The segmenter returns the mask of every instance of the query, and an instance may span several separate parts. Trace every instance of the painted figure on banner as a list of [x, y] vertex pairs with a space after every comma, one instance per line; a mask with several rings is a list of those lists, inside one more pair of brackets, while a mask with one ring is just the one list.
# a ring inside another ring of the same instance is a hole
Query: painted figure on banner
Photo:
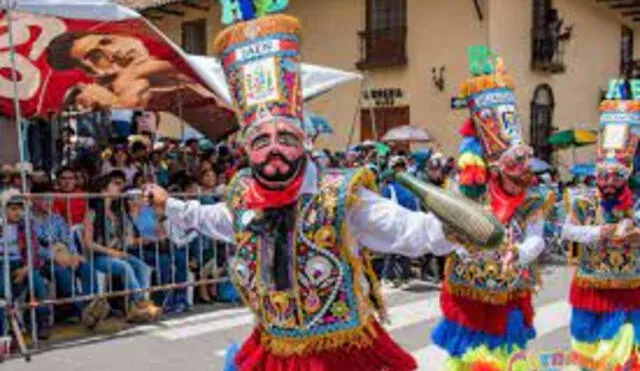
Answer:
[[[180, 50], [176, 49], [143, 18], [133, 18], [120, 21], [96, 21], [71, 19], [18, 12], [12, 12], [17, 73], [30, 79], [19, 78], [18, 86], [21, 109], [26, 117], [48, 114], [70, 108], [82, 110], [124, 108], [169, 112], [182, 118], [202, 131], [215, 137], [220, 136], [235, 129], [236, 121], [232, 109], [224, 104], [191, 67], [187, 58]], [[10, 73], [1, 73], [0, 78], [0, 106], [13, 116], [13, 88]], [[8, 33], [0, 30], [0, 64], [10, 72], [8, 40]], [[212, 118], [221, 123], [218, 127], [211, 127], [207, 122]], [[0, 18], [0, 26], [7, 24], [6, 14]]]

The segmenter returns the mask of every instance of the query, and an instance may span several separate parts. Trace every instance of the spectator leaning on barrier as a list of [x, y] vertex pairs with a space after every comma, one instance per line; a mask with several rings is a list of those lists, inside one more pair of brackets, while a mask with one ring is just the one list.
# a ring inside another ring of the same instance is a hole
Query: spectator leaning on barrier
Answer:
[[[40, 272], [41, 262], [39, 258], [38, 244], [35, 231], [32, 227], [32, 233], [27, 233], [25, 219], [31, 216], [25, 215], [24, 202], [17, 190], [9, 189], [0, 194], [0, 206], [4, 212], [0, 242], [0, 297], [5, 298], [6, 290], [10, 290], [10, 295], [15, 301], [24, 291], [30, 296], [29, 284], [30, 280], [33, 284], [33, 296], [32, 301], [42, 301], [48, 299], [48, 291], [45, 281]], [[36, 311], [36, 317], [37, 335], [39, 339], [47, 339], [50, 335], [49, 310], [47, 306], [37, 306]], [[5, 317], [4, 309], [0, 307], [0, 328]], [[31, 267], [34, 269], [30, 271], [29, 257], [31, 257]], [[5, 272], [7, 265], [9, 272]], [[7, 275], [10, 282], [6, 282]], [[31, 241], [26, 240], [31, 236]]]
[[[98, 294], [97, 283], [97, 276], [78, 249], [79, 247], [64, 218], [56, 213], [51, 212], [51, 200], [45, 196], [34, 196], [33, 201], [33, 219], [38, 241], [44, 258], [48, 263], [42, 271], [46, 275], [53, 272], [56, 292], [66, 299], [75, 296], [86, 296]], [[110, 309], [107, 300], [103, 298], [97, 298], [90, 301], [78, 300], [73, 303], [83, 324], [90, 329], [94, 329], [108, 316]], [[80, 281], [80, 291], [76, 283], [77, 277]], [[41, 189], [42, 193], [48, 192], [48, 189]], [[53, 269], [49, 269], [53, 265]]]
[[140, 291], [150, 288], [150, 268], [140, 259], [130, 255], [122, 250], [122, 238], [124, 234], [122, 209], [119, 204], [122, 188], [122, 180], [115, 171], [112, 176], [105, 177], [98, 182], [97, 190], [100, 194], [100, 198], [95, 198], [90, 201], [89, 208], [84, 224], [84, 247], [89, 256], [89, 260], [95, 269], [106, 274], [112, 274], [119, 277], [125, 286], [126, 291], [136, 291], [130, 294], [132, 305], [128, 308], [127, 319], [132, 322], [140, 323], [156, 320], [161, 316], [162, 310], [146, 299], [144, 293]]
[[[177, 262], [174, 268], [172, 261], [176, 258], [172, 254], [172, 250], [165, 227], [152, 207], [143, 203], [142, 198], [142, 193], [140, 189], [131, 189], [126, 192], [124, 197], [127, 226], [125, 233], [127, 250], [129, 255], [142, 259], [145, 263], [154, 268], [157, 285], [167, 285], [172, 283], [174, 270], [181, 277], [186, 277], [186, 264], [184, 256], [179, 257], [183, 261]], [[167, 300], [164, 306], [165, 298], [171, 299], [175, 295], [166, 295], [162, 293], [156, 296], [156, 305], [162, 305], [168, 312], [183, 311], [189, 307], [185, 296], [180, 297], [181, 301], [173, 300]], [[181, 272], [177, 272], [177, 267], [181, 268]]]

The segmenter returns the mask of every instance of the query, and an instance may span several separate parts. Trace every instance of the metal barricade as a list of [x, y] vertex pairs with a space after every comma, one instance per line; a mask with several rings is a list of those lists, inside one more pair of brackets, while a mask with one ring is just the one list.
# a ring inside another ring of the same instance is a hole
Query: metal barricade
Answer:
[[[2, 205], [0, 228], [0, 330], [0, 361], [6, 353], [9, 338], [18, 344], [22, 353], [30, 357], [23, 335], [27, 329], [31, 350], [38, 349], [46, 328], [54, 325], [57, 312], [61, 307], [70, 305], [85, 321], [84, 310], [99, 300], [124, 299], [123, 313], [130, 313], [132, 307], [144, 302], [148, 304], [151, 296], [162, 308], [182, 300], [188, 306], [188, 288], [225, 283], [229, 279], [223, 275], [224, 260], [220, 259], [216, 241], [195, 231], [186, 231], [160, 216], [153, 207], [144, 202], [141, 193], [110, 196], [98, 194], [27, 194]], [[189, 195], [175, 194], [175, 198], [183, 198]], [[187, 279], [194, 275], [198, 279]]]

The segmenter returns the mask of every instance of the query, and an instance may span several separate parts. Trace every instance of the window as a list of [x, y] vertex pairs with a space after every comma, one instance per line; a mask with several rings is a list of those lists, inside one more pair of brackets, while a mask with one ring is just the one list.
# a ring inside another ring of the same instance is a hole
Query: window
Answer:
[[182, 46], [186, 53], [197, 55], [206, 55], [207, 53], [206, 20], [202, 19], [202, 20], [183, 22], [182, 27]]
[[621, 55], [620, 64], [620, 75], [628, 78], [632, 78], [633, 71], [634, 67], [634, 33], [632, 29], [626, 26], [622, 26], [621, 33], [621, 44], [620, 51]]
[[[383, 137], [386, 132], [393, 128], [404, 125], [408, 125], [410, 122], [410, 110], [409, 106], [400, 106], [396, 107], [377, 107], [369, 109], [361, 109], [361, 141], [372, 140], [378, 140]], [[372, 120], [372, 114], [375, 120]], [[374, 121], [375, 123], [375, 131], [374, 128]]]
[[554, 73], [561, 73], [565, 71], [564, 57], [566, 46], [571, 37], [572, 31], [572, 26], [568, 26], [564, 23], [564, 19], [560, 17], [558, 10], [552, 7], [552, 0], [533, 0], [533, 17], [532, 40], [532, 55], [531, 66], [533, 70]]
[[531, 122], [530, 126], [531, 142], [536, 157], [551, 163], [553, 148], [548, 142], [548, 138], [554, 131], [552, 123], [553, 122], [554, 98], [552, 90], [550, 86], [546, 84], [542, 84], [535, 89], [531, 104]]
[[406, 45], [407, 25], [407, 4], [406, 0], [366, 0], [366, 29], [359, 32], [360, 43], [361, 47], [361, 58], [356, 67], [361, 69], [373, 67], [394, 66], [399, 66], [406, 65], [407, 61]]

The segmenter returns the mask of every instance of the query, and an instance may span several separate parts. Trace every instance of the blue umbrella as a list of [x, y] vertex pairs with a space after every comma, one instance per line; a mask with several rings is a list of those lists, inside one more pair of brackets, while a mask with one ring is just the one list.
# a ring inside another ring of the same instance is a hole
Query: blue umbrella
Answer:
[[596, 167], [594, 163], [590, 162], [588, 163], [579, 163], [574, 165], [571, 169], [571, 173], [575, 176], [595, 176], [596, 172]]
[[532, 163], [532, 170], [536, 173], [541, 173], [549, 171], [552, 169], [550, 165], [550, 164], [545, 161], [538, 158], [533, 158]]
[[304, 111], [303, 124], [304, 129], [308, 136], [314, 137], [320, 134], [333, 134], [334, 132], [331, 124], [327, 120], [320, 116], [309, 111]]

